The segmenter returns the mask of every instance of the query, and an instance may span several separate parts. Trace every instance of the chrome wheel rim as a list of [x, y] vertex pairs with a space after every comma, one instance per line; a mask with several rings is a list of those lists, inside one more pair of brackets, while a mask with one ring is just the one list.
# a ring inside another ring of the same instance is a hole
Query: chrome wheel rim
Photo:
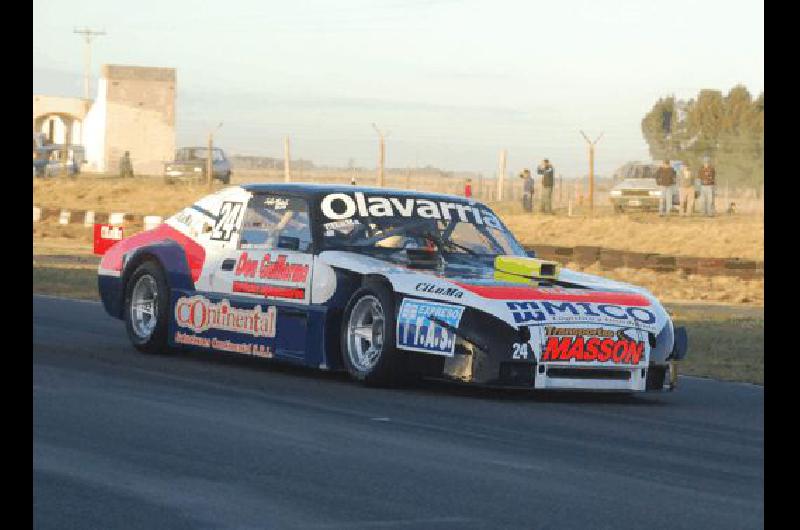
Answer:
[[348, 356], [352, 365], [360, 372], [367, 372], [375, 366], [380, 358], [383, 348], [385, 318], [383, 308], [379, 300], [370, 294], [361, 298], [352, 309], [348, 323]]
[[132, 328], [137, 337], [143, 340], [149, 339], [155, 330], [158, 314], [158, 305], [157, 307], [158, 295], [157, 286], [154, 278], [149, 275], [143, 275], [137, 281], [132, 292], [130, 306], [130, 316]]

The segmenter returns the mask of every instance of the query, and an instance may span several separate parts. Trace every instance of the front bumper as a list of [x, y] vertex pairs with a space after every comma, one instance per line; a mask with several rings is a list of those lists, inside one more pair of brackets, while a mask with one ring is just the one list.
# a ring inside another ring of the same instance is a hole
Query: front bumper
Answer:
[[658, 209], [660, 201], [660, 197], [644, 196], [623, 196], [616, 197], [611, 197], [610, 200], [613, 206], [632, 209]]

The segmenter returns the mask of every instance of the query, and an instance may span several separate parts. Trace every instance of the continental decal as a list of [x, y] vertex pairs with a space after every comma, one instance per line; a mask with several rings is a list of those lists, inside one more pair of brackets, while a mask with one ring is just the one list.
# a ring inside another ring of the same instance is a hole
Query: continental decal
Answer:
[[580, 336], [574, 337], [558, 337], [552, 336], [547, 339], [540, 361], [545, 362], [563, 361], [593, 362], [612, 362], [616, 364], [638, 364], [643, 358], [645, 346], [644, 342], [627, 339], [618, 339], [593, 337], [586, 339]]
[[178, 326], [190, 329], [197, 334], [210, 330], [222, 330], [251, 335], [257, 337], [275, 337], [276, 329], [276, 310], [274, 306], [268, 306], [265, 311], [260, 305], [250, 309], [241, 309], [231, 306], [228, 300], [215, 303], [202, 296], [196, 295], [188, 298], [184, 297], [179, 298], [175, 306], [174, 315]]
[[176, 344], [200, 347], [235, 353], [243, 354], [266, 358], [272, 358], [274, 354], [271, 347], [262, 344], [244, 343], [240, 343], [214, 338], [202, 337], [181, 332], [177, 332], [173, 338]]

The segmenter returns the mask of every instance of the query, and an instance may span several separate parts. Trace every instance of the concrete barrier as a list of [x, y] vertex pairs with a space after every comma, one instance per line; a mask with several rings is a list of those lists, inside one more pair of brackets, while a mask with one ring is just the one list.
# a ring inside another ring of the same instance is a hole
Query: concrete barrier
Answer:
[[[723, 275], [749, 279], [764, 277], [764, 262], [737, 258], [706, 258], [687, 256], [676, 256], [609, 249], [596, 246], [580, 245], [572, 247], [539, 244], [525, 245], [525, 250], [534, 250], [538, 258], [556, 261], [564, 264], [571, 262], [586, 266], [598, 262], [603, 269], [623, 268], [648, 269], [664, 272], [681, 271], [688, 274], [697, 274], [710, 276]], [[34, 206], [34, 222], [57, 217], [59, 224], [80, 223], [89, 228], [96, 223], [122, 225], [126, 223], [143, 223], [145, 231], [154, 228], [164, 221], [162, 217], [153, 215], [129, 214], [118, 212], [111, 213], [79, 210], [72, 211], [52, 208]]]
[[646, 266], [647, 268], [661, 272], [674, 272], [676, 269], [676, 260], [675, 256], [668, 256], [655, 254], [648, 257], [646, 261]]
[[158, 226], [162, 221], [162, 217], [158, 216], [144, 216], [143, 221], [145, 230], [149, 230], [154, 228]]
[[573, 249], [572, 257], [574, 261], [582, 265], [589, 265], [593, 264], [599, 260], [601, 249], [599, 246], [575, 246]]
[[599, 252], [599, 263], [601, 268], [606, 269], [612, 269], [624, 267], [623, 251], [607, 249], [604, 249]]

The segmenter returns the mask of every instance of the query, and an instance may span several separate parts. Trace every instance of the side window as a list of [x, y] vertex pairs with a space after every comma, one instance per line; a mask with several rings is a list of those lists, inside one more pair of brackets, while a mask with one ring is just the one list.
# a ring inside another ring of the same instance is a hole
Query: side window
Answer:
[[307, 252], [311, 249], [312, 238], [309, 224], [308, 203], [303, 199], [260, 194], [256, 194], [251, 198], [246, 210], [239, 241], [239, 249], [283, 249]]

